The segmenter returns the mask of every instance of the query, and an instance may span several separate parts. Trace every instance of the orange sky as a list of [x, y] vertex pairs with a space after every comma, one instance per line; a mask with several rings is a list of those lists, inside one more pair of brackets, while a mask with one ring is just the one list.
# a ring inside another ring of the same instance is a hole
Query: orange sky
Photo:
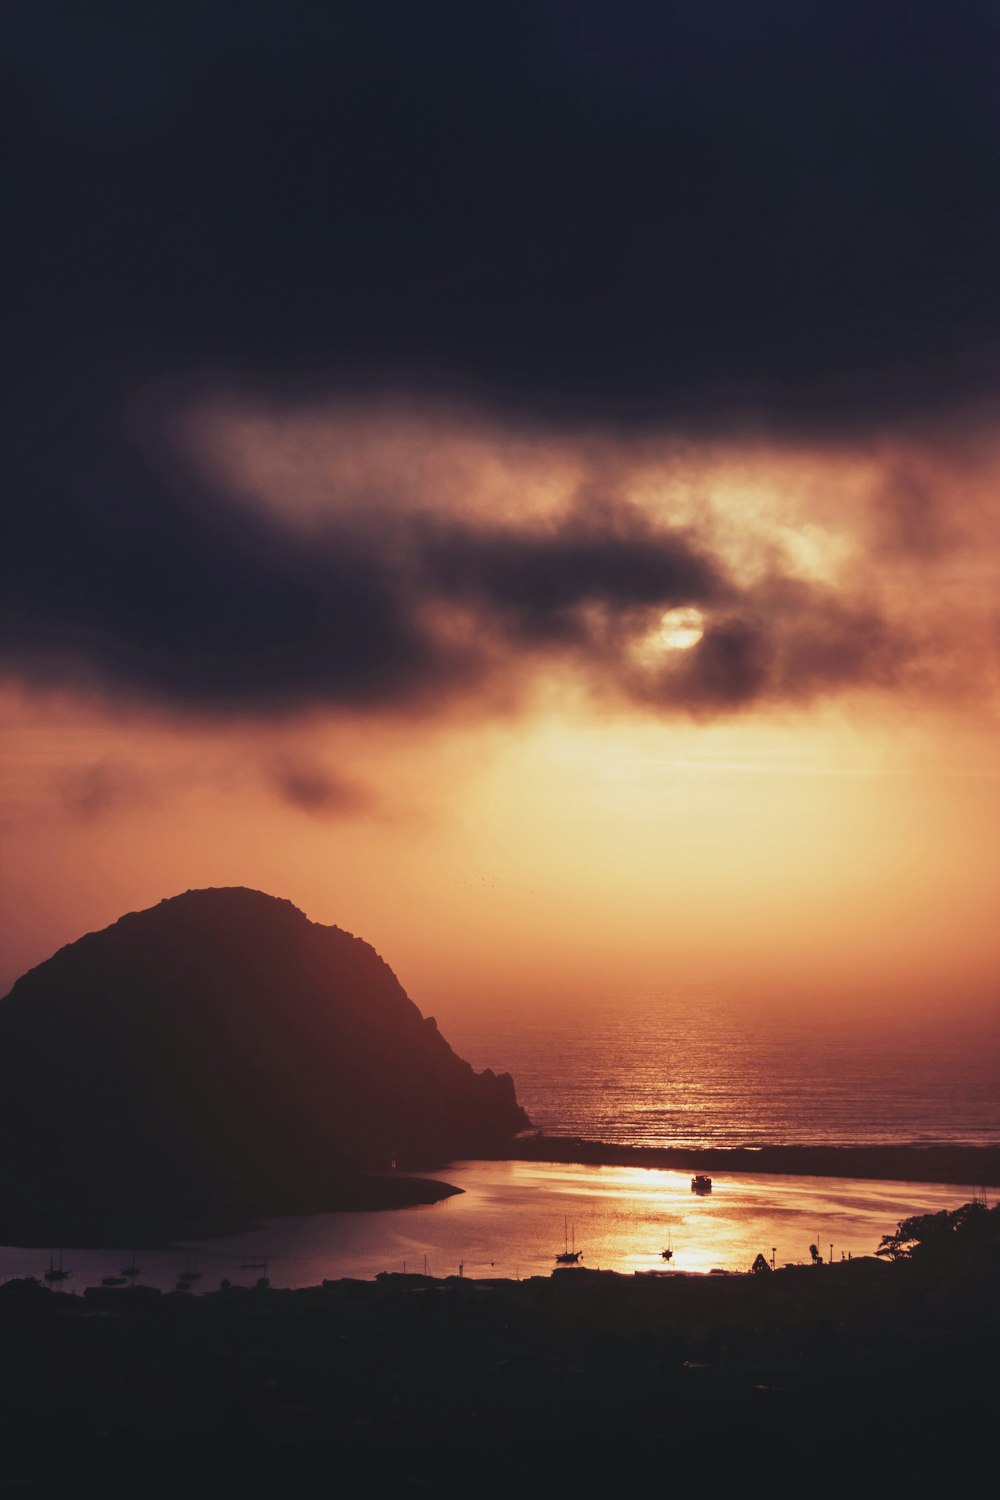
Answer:
[[654, 528], [675, 528], [739, 586], [738, 608], [773, 627], [773, 669], [760, 691], [735, 704], [684, 691], [698, 649], [671, 652], [660, 637], [658, 608], [587, 620], [587, 650], [492, 635], [493, 617], [451, 595], [423, 603], [427, 631], [460, 649], [483, 646], [490, 666], [461, 690], [413, 703], [344, 708], [316, 701], [275, 712], [176, 707], [82, 674], [53, 686], [7, 681], [0, 746], [0, 850], [4, 928], [0, 989], [63, 942], [188, 887], [241, 883], [290, 898], [316, 920], [345, 926], [375, 944], [423, 1010], [443, 1017], [482, 1002], [529, 1006], [587, 995], [627, 996], [696, 979], [731, 995], [775, 996], [806, 1007], [979, 1009], [995, 1004], [1000, 970], [1000, 804], [997, 747], [997, 463], [982, 423], [833, 447], [548, 434], [507, 430], [467, 410], [334, 404], [273, 409], [220, 395], [170, 414], [171, 443], [190, 472], [277, 527], [320, 540], [331, 525], [383, 524], [391, 547], [402, 515], [549, 537], [565, 518], [610, 505]]

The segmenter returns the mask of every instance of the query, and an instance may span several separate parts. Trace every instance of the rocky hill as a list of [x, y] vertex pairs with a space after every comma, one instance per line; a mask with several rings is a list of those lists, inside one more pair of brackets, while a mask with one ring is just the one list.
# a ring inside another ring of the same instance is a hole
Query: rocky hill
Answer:
[[[179, 1233], [209, 1218], [215, 1226], [283, 1212], [405, 1201], [416, 1193], [391, 1168], [423, 1166], [494, 1147], [528, 1124], [508, 1074], [477, 1073], [453, 1052], [431, 1018], [424, 1018], [372, 946], [338, 928], [315, 924], [290, 903], [246, 888], [189, 891], [82, 938], [23, 976], [0, 1004], [0, 1238], [104, 1238], [133, 1226]], [[386, 1173], [375, 1186], [368, 1172]]]

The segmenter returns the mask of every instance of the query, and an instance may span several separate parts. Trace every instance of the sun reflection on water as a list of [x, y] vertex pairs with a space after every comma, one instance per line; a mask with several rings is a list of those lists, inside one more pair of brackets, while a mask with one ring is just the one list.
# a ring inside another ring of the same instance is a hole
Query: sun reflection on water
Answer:
[[[564, 1223], [587, 1268], [632, 1272], [710, 1273], [713, 1269], [748, 1271], [757, 1253], [776, 1265], [809, 1263], [811, 1243], [827, 1261], [832, 1244], [834, 1260], [872, 1254], [882, 1237], [907, 1215], [954, 1208], [974, 1196], [974, 1187], [779, 1176], [713, 1175], [713, 1191], [703, 1196], [692, 1193], [690, 1173], [654, 1169], [574, 1166], [511, 1162], [460, 1162], [437, 1175], [464, 1190], [460, 1195], [430, 1206], [388, 1212], [323, 1214], [272, 1221], [245, 1235], [196, 1246], [201, 1292], [216, 1290], [222, 1278], [250, 1285], [261, 1273], [246, 1266], [267, 1259], [269, 1278], [274, 1286], [307, 1286], [342, 1277], [371, 1278], [381, 1271], [416, 1271], [479, 1278], [549, 1276], [564, 1245]], [[65, 1263], [73, 1269], [66, 1290], [79, 1292], [119, 1266], [131, 1251], [71, 1251], [67, 1246]], [[142, 1252], [142, 1283], [170, 1289], [184, 1260], [180, 1250]], [[49, 1251], [5, 1248], [0, 1249], [0, 1276], [43, 1275]], [[668, 1264], [661, 1255], [666, 1247], [673, 1251]]]

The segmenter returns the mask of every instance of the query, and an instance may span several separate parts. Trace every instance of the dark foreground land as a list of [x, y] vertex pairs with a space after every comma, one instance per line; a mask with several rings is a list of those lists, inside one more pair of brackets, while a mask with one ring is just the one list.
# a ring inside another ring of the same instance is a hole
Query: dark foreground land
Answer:
[[981, 1456], [988, 1462], [997, 1397], [1000, 1276], [995, 1242], [957, 1260], [864, 1260], [735, 1277], [631, 1277], [573, 1269], [519, 1283], [395, 1276], [298, 1291], [229, 1288], [197, 1297], [121, 1287], [68, 1296], [25, 1281], [0, 1287], [0, 1484], [17, 1493], [73, 1494], [83, 1485], [111, 1494], [239, 1495], [356, 1492], [446, 1496], [630, 1493], [671, 1494], [681, 1484], [716, 1493], [732, 1484], [776, 1494], [917, 1494], [940, 1482], [962, 1490]]

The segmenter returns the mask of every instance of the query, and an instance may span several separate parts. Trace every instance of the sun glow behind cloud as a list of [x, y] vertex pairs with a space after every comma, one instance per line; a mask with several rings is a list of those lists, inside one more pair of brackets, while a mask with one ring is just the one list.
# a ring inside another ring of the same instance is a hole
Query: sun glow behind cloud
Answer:
[[686, 651], [697, 645], [704, 635], [705, 617], [699, 609], [688, 607], [680, 607], [665, 612], [660, 621], [659, 632], [663, 645], [666, 649], [674, 651]]
[[[180, 463], [238, 513], [260, 517], [279, 549], [292, 537], [322, 590], [324, 550], [358, 542], [406, 584], [398, 599], [448, 668], [424, 695], [338, 701], [336, 681], [317, 671], [295, 700], [274, 692], [222, 709], [210, 701], [150, 701], [139, 681], [9, 696], [3, 836], [19, 923], [4, 959], [8, 978], [78, 932], [187, 886], [238, 883], [289, 896], [315, 919], [339, 923], [376, 942], [426, 1009], [500, 1001], [517, 1005], [661, 989], [675, 976], [808, 1005], [986, 1004], [997, 975], [996, 653], [991, 609], [998, 554], [994, 459], [975, 442], [932, 450], [897, 439], [836, 448], [524, 432], [454, 408], [352, 403], [279, 408], [213, 397], [173, 419]], [[925, 487], [917, 529], [906, 497]]]
[[[1000, 462], [981, 425], [911, 436], [886, 434], [848, 445], [693, 440], [667, 434], [624, 435], [600, 430], [570, 435], [505, 426], [468, 409], [430, 402], [335, 403], [295, 407], [217, 396], [185, 409], [173, 422], [188, 463], [237, 500], [320, 543], [331, 527], [378, 523], [385, 546], [412, 547], [414, 521], [459, 522], [468, 537], [552, 536], [571, 517], [576, 529], [606, 515], [605, 546], [633, 516], [680, 539], [710, 561], [742, 595], [722, 600], [716, 622], [756, 612], [762, 624], [790, 610], [790, 631], [806, 597], [822, 602], [826, 618], [814, 621], [843, 662], [842, 679], [817, 683], [817, 691], [883, 686], [997, 701], [997, 649], [992, 609], [1000, 556]], [[663, 609], [622, 619], [631, 658], [646, 666], [663, 659], [654, 646]], [[883, 626], [911, 662], [852, 667], [845, 657]], [[428, 602], [449, 631], [476, 626], [459, 600]], [[704, 601], [691, 597], [665, 601], [671, 609], [705, 609]]]

